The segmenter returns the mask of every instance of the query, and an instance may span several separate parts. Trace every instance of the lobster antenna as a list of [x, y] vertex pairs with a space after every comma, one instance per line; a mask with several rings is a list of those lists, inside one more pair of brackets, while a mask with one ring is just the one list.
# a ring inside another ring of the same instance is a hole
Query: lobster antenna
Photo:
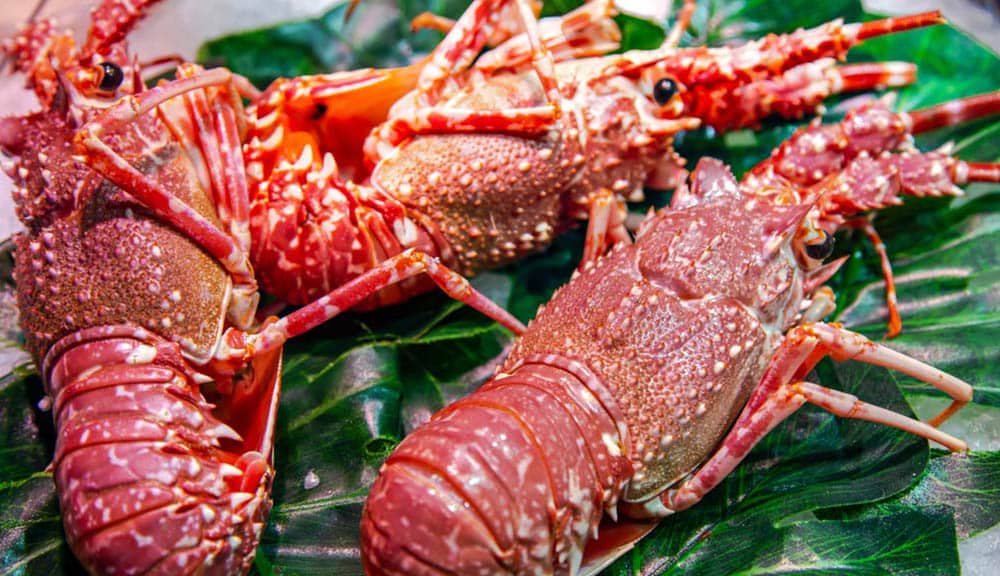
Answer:
[[676, 48], [685, 32], [689, 26], [696, 8], [696, 4], [695, 0], [684, 0], [681, 10], [678, 13], [675, 23], [660, 48]]
[[35, 21], [46, 4], [47, 4], [48, 0], [39, 0], [36, 4], [32, 12], [27, 19], [26, 24], [29, 24]]
[[[35, 5], [32, 11], [26, 20], [22, 25], [22, 29], [35, 22], [49, 0], [38, 0]], [[5, 50], [0, 59], [0, 71], [6, 68], [10, 56]]]
[[344, 13], [344, 21], [345, 23], [350, 20], [351, 17], [358, 5], [360, 4], [361, 0], [350, 0], [350, 2]]

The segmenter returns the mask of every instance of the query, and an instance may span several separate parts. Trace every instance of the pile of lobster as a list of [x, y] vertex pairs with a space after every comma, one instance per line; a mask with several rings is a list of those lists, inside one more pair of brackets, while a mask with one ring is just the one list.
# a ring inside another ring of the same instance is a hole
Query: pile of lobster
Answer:
[[[722, 48], [678, 47], [696, 5], [686, 1], [660, 47], [616, 53], [621, 39], [610, 0], [594, 0], [563, 16], [540, 19], [530, 0], [475, 0], [457, 21], [426, 14], [418, 22], [447, 32], [433, 53], [405, 68], [360, 70], [277, 80], [261, 92], [234, 72], [179, 62], [174, 79], [146, 87], [139, 59], [127, 51], [126, 36], [157, 0], [103, 0], [82, 45], [41, 19], [4, 44], [5, 54], [38, 96], [41, 111], [0, 119], [0, 141], [24, 233], [15, 237], [17, 296], [26, 346], [41, 374], [57, 432], [52, 465], [67, 541], [91, 574], [239, 574], [249, 572], [270, 508], [283, 343], [348, 310], [393, 305], [436, 287], [502, 324], [518, 337], [495, 375], [473, 394], [443, 409], [403, 441], [386, 460], [365, 505], [360, 531], [363, 569], [370, 574], [594, 573], [666, 517], [694, 505], [738, 465], [767, 433], [804, 404], [911, 432], [958, 452], [967, 445], [938, 427], [973, 397], [970, 384], [823, 319], [837, 307], [828, 286], [847, 258], [830, 259], [837, 230], [855, 228], [869, 236], [883, 265], [889, 337], [902, 330], [889, 257], [868, 215], [910, 196], [957, 196], [968, 182], [1000, 182], [1000, 165], [962, 161], [946, 149], [920, 151], [913, 135], [1000, 113], [1000, 93], [983, 94], [911, 112], [893, 112], [890, 98], [864, 100], [834, 124], [808, 123], [739, 180], [721, 161], [702, 157], [689, 174], [673, 145], [676, 134], [707, 126], [720, 133], [813, 114], [828, 96], [914, 83], [916, 67], [904, 63], [838, 64], [852, 47], [870, 38], [942, 23], [937, 13], [814, 28]], [[545, 249], [558, 234], [582, 225], [587, 233], [579, 270], [527, 326], [474, 289], [465, 278]], [[926, 423], [806, 380], [825, 356], [888, 367], [935, 386], [953, 401]], [[674, 190], [671, 203], [634, 223], [627, 208], [649, 189]], [[259, 290], [300, 307], [281, 318], [261, 318]], [[602, 519], [633, 527], [602, 538]]]

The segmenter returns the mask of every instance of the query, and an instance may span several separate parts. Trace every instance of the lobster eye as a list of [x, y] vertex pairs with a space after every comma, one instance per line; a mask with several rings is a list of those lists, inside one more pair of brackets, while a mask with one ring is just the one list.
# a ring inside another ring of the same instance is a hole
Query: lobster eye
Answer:
[[812, 259], [820, 261], [824, 260], [831, 255], [834, 245], [834, 240], [833, 236], [823, 231], [824, 238], [823, 241], [817, 244], [807, 244], [804, 248], [807, 255]]
[[109, 62], [102, 62], [99, 66], [102, 73], [102, 77], [99, 86], [100, 91], [112, 92], [118, 88], [122, 83], [124, 79], [124, 74], [121, 68], [116, 64]]
[[678, 91], [678, 87], [675, 81], [669, 78], [662, 78], [654, 85], [653, 96], [657, 103], [662, 106], [668, 103]]

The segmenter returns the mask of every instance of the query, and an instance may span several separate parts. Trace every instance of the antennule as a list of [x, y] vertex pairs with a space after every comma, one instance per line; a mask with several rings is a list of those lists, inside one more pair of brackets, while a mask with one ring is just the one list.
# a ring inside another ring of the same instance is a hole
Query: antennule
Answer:
[[899, 17], [894, 17], [853, 25], [857, 27], [856, 39], [860, 41], [879, 36], [945, 23], [946, 21], [938, 10]]
[[1000, 113], [1000, 91], [988, 93], [951, 101], [907, 113], [909, 119], [911, 132], [917, 134], [948, 126], [966, 122]]

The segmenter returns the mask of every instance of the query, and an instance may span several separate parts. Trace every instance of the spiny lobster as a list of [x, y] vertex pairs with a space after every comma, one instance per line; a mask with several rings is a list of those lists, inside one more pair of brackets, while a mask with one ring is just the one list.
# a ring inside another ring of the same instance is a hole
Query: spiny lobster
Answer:
[[433, 261], [402, 254], [285, 318], [256, 321], [257, 286], [249, 261], [248, 197], [240, 147], [246, 130], [241, 98], [260, 96], [245, 80], [224, 70], [180, 64], [176, 79], [146, 90], [138, 61], [128, 56], [124, 37], [156, 0], [106, 0], [95, 8], [87, 40], [78, 47], [72, 36], [57, 33], [50, 21], [34, 22], [4, 47], [37, 95], [43, 110], [19, 117], [0, 118], [0, 149], [13, 158], [2, 165], [15, 182], [14, 199], [26, 232], [15, 237], [17, 300], [27, 347], [41, 374], [58, 433], [52, 467], [68, 544], [88, 571], [95, 574], [241, 574], [249, 570], [271, 505], [272, 455], [283, 343], [388, 285], [427, 271], [451, 294], [517, 331], [524, 326], [469, 287], [464, 278]]
[[[739, 184], [721, 161], [703, 159], [668, 207], [650, 215], [639, 229], [634, 244], [620, 243], [608, 254], [588, 264], [543, 307], [490, 381], [471, 395], [443, 409], [401, 442], [384, 464], [366, 502], [362, 518], [362, 560], [367, 574], [593, 574], [654, 525], [617, 532], [626, 538], [590, 551], [602, 514], [629, 519], [661, 518], [692, 506], [725, 477], [770, 430], [808, 401], [840, 416], [885, 424], [931, 439], [953, 451], [966, 450], [966, 443], [934, 427], [973, 397], [969, 384], [838, 326], [820, 321], [834, 309], [833, 291], [823, 285], [846, 259], [824, 263], [834, 248], [828, 232], [839, 223], [838, 213], [896, 203], [901, 192], [945, 193], [968, 179], [1000, 182], [1000, 165], [963, 163], [940, 152], [922, 153], [900, 142], [900, 124], [922, 128], [998, 112], [1000, 93], [893, 116], [882, 102], [853, 113], [836, 126], [803, 130]], [[805, 380], [814, 365], [826, 355], [893, 368], [935, 386], [953, 398], [953, 404], [927, 424]], [[827, 171], [816, 183], [805, 184], [780, 174], [784, 155], [800, 146], [818, 145], [830, 134], [847, 139], [835, 154], [798, 157], [793, 164]]]
[[[368, 103], [369, 89], [389, 86], [393, 99], [414, 79], [414, 68], [401, 73], [369, 71], [277, 81], [251, 111], [251, 138], [245, 154], [251, 189], [252, 258], [265, 289], [292, 303], [306, 302], [404, 250], [414, 249], [437, 258], [466, 275], [508, 263], [548, 245], [555, 235], [589, 217], [585, 261], [590, 261], [626, 237], [624, 200], [640, 198], [643, 187], [672, 188], [682, 162], [671, 150], [673, 134], [703, 124], [722, 130], [754, 125], [772, 113], [794, 118], [815, 109], [825, 96], [843, 91], [910, 83], [915, 75], [912, 65], [893, 63], [833, 66], [849, 47], [869, 37], [941, 22], [937, 13], [844, 26], [840, 22], [729, 48], [674, 48], [694, 4], [689, 1], [661, 49], [594, 58], [575, 58], [577, 50], [603, 50], [614, 38], [608, 35], [609, 2], [593, 2], [558, 21], [563, 33], [541, 31], [527, 1], [475, 0], [428, 59], [420, 64], [415, 91], [401, 98], [366, 141], [364, 164], [342, 148], [357, 130], [344, 128], [344, 111], [353, 111], [356, 93], [363, 109], [385, 107], [377, 97]], [[524, 32], [472, 63], [479, 50], [512, 18]], [[392, 304], [429, 287], [426, 282], [379, 294], [369, 305]], [[338, 171], [342, 156], [348, 181]], [[504, 18], [506, 6], [515, 9], [513, 17]], [[373, 116], [365, 115], [362, 124], [367, 129]]]

